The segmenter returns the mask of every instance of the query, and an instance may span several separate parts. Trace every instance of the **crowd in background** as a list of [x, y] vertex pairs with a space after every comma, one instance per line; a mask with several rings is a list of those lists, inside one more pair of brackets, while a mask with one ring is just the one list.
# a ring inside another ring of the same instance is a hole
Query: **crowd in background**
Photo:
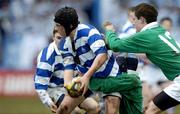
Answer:
[[[141, 0], [0, 0], [0, 69], [17, 69], [26, 70], [31, 69], [35, 66], [36, 60], [37, 55], [41, 49], [47, 46], [52, 37], [52, 33], [54, 21], [53, 20], [55, 11], [60, 8], [64, 6], [71, 6], [75, 8], [80, 18], [80, 21], [84, 23], [88, 23], [93, 25], [97, 27], [103, 33], [102, 25], [104, 21], [108, 20], [112, 22], [116, 27], [117, 32], [121, 32], [121, 29], [127, 19], [127, 9], [132, 6], [134, 6], [142, 2]], [[143, 2], [150, 3], [156, 6], [159, 12], [158, 21], [162, 18], [167, 16], [171, 18], [173, 22], [172, 34], [179, 42], [180, 40], [180, 0], [144, 0]]]

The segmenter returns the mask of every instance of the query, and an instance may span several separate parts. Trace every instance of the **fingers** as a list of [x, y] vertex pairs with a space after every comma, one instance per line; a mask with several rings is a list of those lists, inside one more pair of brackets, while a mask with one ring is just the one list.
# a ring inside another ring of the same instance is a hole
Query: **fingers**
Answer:
[[81, 83], [80, 91], [84, 91], [84, 85], [85, 87], [84, 83]]
[[87, 85], [86, 87], [85, 85], [82, 96], [84, 96], [88, 89]]
[[105, 27], [109, 25], [112, 25], [112, 23], [108, 21], [107, 21], [102, 25]]
[[54, 104], [52, 104], [51, 111], [54, 113], [56, 113], [57, 109], [57, 106]]
[[64, 88], [67, 88], [68, 85], [64, 83]]
[[82, 96], [84, 96], [87, 90], [87, 88], [85, 84], [83, 83], [82, 82], [80, 89], [80, 91], [84, 92], [82, 94]]
[[56, 113], [56, 110], [52, 109], [51, 108], [51, 112]]
[[74, 81], [74, 82], [79, 83], [81, 83], [81, 77], [77, 77]]
[[105, 29], [107, 30], [111, 30], [111, 31], [115, 32], [115, 28], [114, 28], [113, 24], [107, 21], [108, 22], [106, 22], [103, 24]]

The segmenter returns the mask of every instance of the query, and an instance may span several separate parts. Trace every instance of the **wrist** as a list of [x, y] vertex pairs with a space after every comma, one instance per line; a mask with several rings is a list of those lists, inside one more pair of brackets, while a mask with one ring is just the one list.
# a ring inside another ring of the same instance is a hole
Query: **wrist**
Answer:
[[86, 78], [90, 79], [94, 73], [95, 71], [96, 70], [89, 69], [85, 74]]
[[52, 106], [54, 103], [50, 98], [48, 99], [46, 99], [43, 103], [46, 107], [51, 108], [52, 108]]
[[114, 31], [110, 30], [106, 30], [106, 35], [108, 35], [112, 33], [114, 33]]
[[42, 103], [47, 107], [51, 108], [53, 103], [52, 99], [49, 97], [49, 95], [46, 90], [37, 90], [37, 92]]

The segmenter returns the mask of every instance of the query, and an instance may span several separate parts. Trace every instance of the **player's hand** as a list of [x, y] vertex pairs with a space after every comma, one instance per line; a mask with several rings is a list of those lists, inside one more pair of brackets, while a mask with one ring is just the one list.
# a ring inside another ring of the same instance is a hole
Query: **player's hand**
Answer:
[[53, 103], [52, 103], [50, 108], [51, 112], [56, 113], [57, 109], [57, 106]]
[[105, 29], [106, 30], [110, 30], [114, 32], [115, 32], [115, 29], [112, 23], [108, 21], [103, 24], [103, 25]]
[[64, 86], [67, 90], [67, 87], [71, 85], [71, 82], [66, 83], [68, 82], [64, 83]]
[[84, 92], [83, 93], [82, 96], [84, 96], [88, 89], [89, 81], [88, 75], [87, 77], [85, 73], [81, 78], [78, 79], [80, 80], [76, 80], [76, 82], [80, 82], [81, 84], [80, 91]]

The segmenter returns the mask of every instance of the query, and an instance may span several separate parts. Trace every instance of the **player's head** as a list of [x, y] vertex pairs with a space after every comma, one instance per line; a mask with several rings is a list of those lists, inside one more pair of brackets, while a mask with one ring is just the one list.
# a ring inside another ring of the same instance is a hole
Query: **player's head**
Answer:
[[57, 45], [60, 41], [60, 40], [62, 37], [60, 33], [61, 30], [60, 29], [58, 26], [54, 26], [53, 33], [53, 39]]
[[173, 23], [171, 18], [167, 17], [165, 17], [160, 20], [160, 24], [168, 31], [170, 32], [172, 28]]
[[71, 7], [64, 7], [60, 9], [55, 13], [55, 17], [54, 19], [55, 23], [59, 24], [59, 25], [64, 27], [66, 36], [69, 36], [72, 31], [77, 27], [79, 23], [78, 16], [75, 9]]
[[134, 26], [136, 27], [137, 31], [139, 31], [146, 25], [152, 22], [158, 21], [157, 20], [158, 13], [155, 7], [149, 4], [145, 3], [142, 3], [140, 4], [136, 6], [135, 5], [135, 10], [134, 14], [135, 18], [133, 21]]
[[134, 19], [133, 14], [135, 11], [135, 7], [130, 7], [128, 10], [128, 18], [131, 23], [133, 23], [133, 19], [134, 21], [133, 17]]

